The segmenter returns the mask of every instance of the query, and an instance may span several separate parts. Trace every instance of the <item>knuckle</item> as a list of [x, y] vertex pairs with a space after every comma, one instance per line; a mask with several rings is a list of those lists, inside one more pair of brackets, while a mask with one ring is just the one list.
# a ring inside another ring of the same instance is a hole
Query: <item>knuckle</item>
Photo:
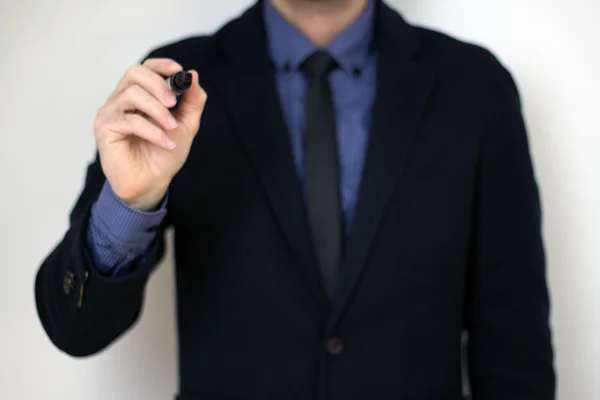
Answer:
[[134, 99], [134, 98], [138, 99], [143, 99], [143, 90], [140, 86], [136, 85], [130, 85], [125, 91], [125, 95], [130, 99]]
[[94, 132], [96, 136], [100, 136], [100, 135], [102, 131], [102, 124], [97, 120], [95, 120], [94, 123]]
[[139, 64], [135, 64], [131, 66], [130, 66], [126, 74], [126, 75], [130, 76], [134, 76], [137, 75], [142, 67], [143, 66]]
[[98, 109], [94, 120], [94, 129], [97, 133], [98, 132], [100, 131], [103, 125], [104, 117], [104, 108], [102, 107], [103, 108]]
[[208, 95], [207, 93], [203, 88], [200, 92], [200, 98], [203, 103], [205, 103], [207, 101], [208, 97]]

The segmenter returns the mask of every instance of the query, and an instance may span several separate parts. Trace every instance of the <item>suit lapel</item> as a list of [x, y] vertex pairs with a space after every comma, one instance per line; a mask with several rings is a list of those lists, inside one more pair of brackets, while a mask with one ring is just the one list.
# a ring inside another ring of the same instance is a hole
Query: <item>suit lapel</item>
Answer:
[[234, 26], [225, 29], [219, 40], [231, 62], [221, 70], [216, 79], [238, 135], [245, 146], [258, 175], [273, 212], [302, 275], [317, 297], [324, 302], [329, 301], [321, 284], [321, 278], [310, 236], [300, 181], [297, 174], [276, 88], [276, 82], [267, 51], [263, 20], [259, 2], [245, 13], [241, 18], [233, 22]]
[[[232, 118], [237, 133], [248, 152], [272, 209], [302, 275], [318, 299], [324, 303], [329, 301], [321, 283], [321, 277], [309, 232], [301, 186], [294, 164], [290, 145], [276, 89], [276, 83], [268, 55], [260, 1], [216, 37], [228, 60], [216, 76], [220, 94]], [[415, 31], [401, 17], [382, 2], [377, 1], [376, 39], [378, 54], [377, 96], [373, 110], [372, 127], [353, 227], [348, 240], [334, 299], [329, 331], [335, 326], [361, 275], [380, 223], [397, 184], [413, 138], [418, 131], [423, 113], [433, 87], [434, 77], [432, 73], [419, 67], [413, 59], [419, 47]]]
[[372, 126], [359, 196], [352, 229], [348, 241], [334, 300], [333, 313], [330, 323], [330, 330], [339, 318], [360, 276], [377, 232], [378, 227], [397, 184], [413, 138], [417, 133], [426, 104], [433, 87], [433, 75], [421, 69], [411, 60], [418, 47], [418, 42], [413, 29], [395, 12], [382, 3], [378, 1], [376, 43], [378, 51], [378, 61], [377, 94], [373, 113]]

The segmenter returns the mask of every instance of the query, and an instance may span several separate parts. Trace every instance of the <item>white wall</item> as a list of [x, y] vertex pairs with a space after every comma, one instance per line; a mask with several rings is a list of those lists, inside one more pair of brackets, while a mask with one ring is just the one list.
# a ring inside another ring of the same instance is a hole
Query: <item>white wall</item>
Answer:
[[[50, 399], [128, 399], [167, 400], [177, 389], [172, 263], [166, 262], [151, 282], [143, 318], [136, 328], [104, 353], [84, 360], [71, 359], [53, 348], [43, 332], [35, 314], [33, 284], [35, 269], [67, 228], [67, 215], [83, 183], [84, 169], [94, 152], [92, 125], [96, 110], [127, 68], [155, 45], [192, 33], [209, 32], [250, 4], [250, 0], [220, 0], [170, 1], [149, 0], [101, 1], [2, 0], [0, 4], [0, 195], [0, 398], [9, 400]], [[481, 43], [492, 49], [512, 70], [521, 89], [545, 211], [545, 232], [553, 306], [553, 322], [557, 352], [560, 400], [596, 400], [600, 398], [600, 117], [598, 95], [600, 91], [600, 3], [596, 0], [453, 0], [393, 0], [408, 19]]]

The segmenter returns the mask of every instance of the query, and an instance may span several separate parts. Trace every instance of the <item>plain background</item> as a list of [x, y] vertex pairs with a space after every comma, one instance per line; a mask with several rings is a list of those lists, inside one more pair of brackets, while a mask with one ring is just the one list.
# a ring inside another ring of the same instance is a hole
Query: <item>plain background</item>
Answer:
[[[33, 293], [34, 275], [39, 264], [66, 231], [68, 213], [81, 189], [87, 163], [92, 159], [95, 149], [92, 126], [95, 113], [128, 66], [140, 60], [152, 47], [191, 34], [210, 32], [251, 4], [251, 0], [133, 0], [88, 2], [71, 0], [25, 0], [0, 2], [0, 258], [0, 398], [5, 400], [54, 399], [127, 399], [168, 400], [177, 390], [176, 344], [171, 253], [149, 284], [145, 309], [140, 324], [103, 353], [86, 359], [73, 359], [57, 351], [47, 339], [36, 316]], [[398, 0], [391, 2], [409, 20], [488, 47], [511, 69], [520, 87], [544, 209], [544, 230], [553, 307], [552, 320], [557, 357], [560, 400], [600, 400], [600, 101], [600, 3], [596, 0], [453, 0]]]

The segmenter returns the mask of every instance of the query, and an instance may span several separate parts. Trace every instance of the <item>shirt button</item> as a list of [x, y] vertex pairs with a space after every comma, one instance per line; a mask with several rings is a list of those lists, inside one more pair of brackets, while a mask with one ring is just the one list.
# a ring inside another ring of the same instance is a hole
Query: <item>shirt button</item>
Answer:
[[332, 337], [327, 340], [326, 346], [327, 352], [328, 354], [333, 356], [338, 355], [343, 351], [343, 345], [341, 340], [337, 337]]
[[155, 225], [155, 226], [148, 227], [145, 231], [148, 233], [155, 233], [159, 231], [160, 227], [159, 225]]

